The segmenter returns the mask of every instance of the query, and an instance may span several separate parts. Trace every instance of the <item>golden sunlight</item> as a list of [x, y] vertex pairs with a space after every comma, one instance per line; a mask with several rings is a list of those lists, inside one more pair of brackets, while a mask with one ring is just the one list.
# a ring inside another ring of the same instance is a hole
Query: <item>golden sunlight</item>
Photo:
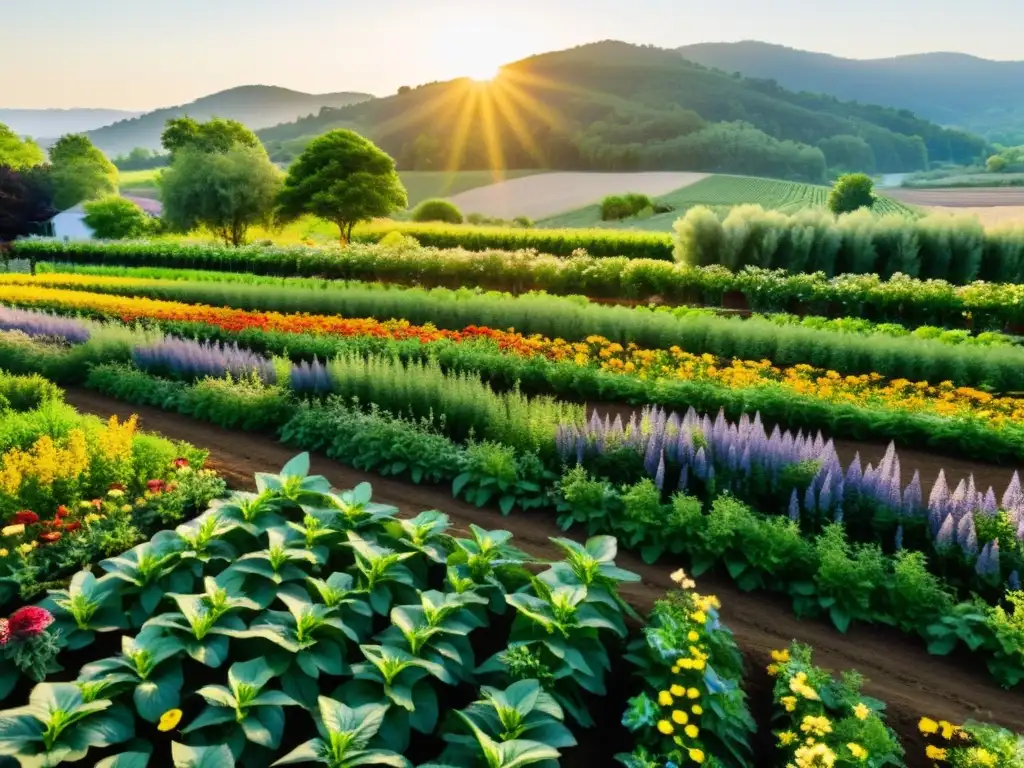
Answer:
[[479, 83], [485, 83], [493, 81], [499, 76], [501, 69], [499, 66], [491, 66], [481, 62], [480, 64], [471, 66], [469, 70], [468, 77], [472, 80]]

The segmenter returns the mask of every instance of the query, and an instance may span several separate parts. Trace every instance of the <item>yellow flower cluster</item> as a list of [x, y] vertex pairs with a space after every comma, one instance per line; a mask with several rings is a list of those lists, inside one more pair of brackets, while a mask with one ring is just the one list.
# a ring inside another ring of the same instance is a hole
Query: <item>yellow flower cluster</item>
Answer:
[[116, 462], [127, 460], [131, 457], [133, 441], [137, 431], [138, 417], [133, 414], [127, 421], [120, 423], [116, 415], [111, 416], [106, 428], [100, 433], [99, 442], [100, 448], [103, 454], [109, 461]]
[[971, 737], [963, 728], [945, 720], [936, 720], [922, 716], [917, 727], [923, 735], [936, 737], [948, 742], [950, 746], [942, 747], [931, 744], [926, 745], [925, 752], [927, 758], [937, 763], [948, 762], [957, 765], [972, 766], [978, 768], [996, 768], [1001, 765], [999, 755], [984, 747], [970, 744]]
[[16, 497], [26, 481], [34, 481], [40, 486], [49, 488], [56, 481], [76, 480], [89, 468], [89, 457], [85, 434], [81, 429], [73, 429], [68, 434], [66, 446], [60, 449], [49, 435], [41, 436], [26, 452], [15, 447], [0, 456], [0, 492]]

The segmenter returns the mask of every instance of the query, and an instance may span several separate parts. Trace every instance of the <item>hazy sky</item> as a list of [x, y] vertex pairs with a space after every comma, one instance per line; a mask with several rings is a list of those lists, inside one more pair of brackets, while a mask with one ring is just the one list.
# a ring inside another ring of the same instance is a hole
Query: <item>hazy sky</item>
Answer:
[[309, 92], [360, 91], [386, 96], [400, 85], [486, 74], [501, 64], [536, 53], [609, 38], [672, 47], [697, 42], [755, 39], [857, 58], [869, 58], [938, 50], [964, 52], [995, 59], [1024, 58], [1019, 39], [1024, 26], [1024, 4], [1017, 0], [655, 0], [206, 0], [0, 0], [0, 14], [5, 32], [0, 52], [0, 108], [84, 107], [143, 109], [180, 104], [221, 89], [253, 83], [277, 85]]

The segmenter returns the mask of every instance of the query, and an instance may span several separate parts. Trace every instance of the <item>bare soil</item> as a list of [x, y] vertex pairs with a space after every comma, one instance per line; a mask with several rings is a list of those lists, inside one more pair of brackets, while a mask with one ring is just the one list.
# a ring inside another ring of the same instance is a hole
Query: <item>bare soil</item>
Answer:
[[708, 174], [683, 172], [609, 173], [555, 172], [521, 178], [481, 187], [455, 195], [450, 198], [462, 211], [507, 219], [522, 216], [538, 219], [562, 213], [596, 203], [608, 195], [634, 192], [655, 196], [666, 194], [706, 178]]
[[931, 206], [942, 206], [951, 208], [1005, 206], [1024, 206], [1024, 187], [947, 188], [921, 189], [896, 187], [898, 188], [886, 189], [885, 195], [912, 205]]
[[[741, 592], [726, 578], [712, 576], [699, 579], [699, 590], [720, 596], [722, 620], [732, 629], [747, 664], [746, 689], [762, 727], [758, 743], [768, 749], [771, 741], [762, 714], [769, 712], [771, 680], [764, 671], [771, 650], [795, 640], [812, 645], [816, 662], [832, 670], [857, 669], [867, 678], [866, 693], [888, 703], [888, 719], [907, 747], [906, 766], [924, 766], [923, 747], [915, 725], [922, 715], [958, 722], [971, 719], [994, 722], [1024, 733], [1024, 698], [1019, 691], [1001, 690], [988, 676], [983, 664], [970, 657], [931, 657], [920, 642], [887, 628], [854, 626], [845, 636], [825, 622], [796, 619], [787, 601], [771, 594]], [[68, 389], [66, 400], [77, 408], [103, 417], [139, 414], [143, 427], [173, 439], [186, 440], [210, 451], [209, 465], [221, 473], [234, 488], [251, 489], [253, 473], [281, 468], [296, 452], [266, 436], [238, 433], [148, 407], [133, 407], [85, 390]], [[441, 509], [449, 515], [457, 531], [465, 531], [470, 523], [512, 531], [518, 546], [538, 557], [558, 557], [558, 552], [548, 538], [565, 535], [555, 524], [552, 516], [540, 512], [503, 517], [494, 509], [479, 509], [453, 499], [446, 488], [420, 486], [359, 472], [319, 455], [312, 455], [312, 472], [326, 476], [336, 487], [346, 488], [368, 480], [373, 484], [375, 500], [396, 506], [403, 515], [413, 515], [425, 509]], [[680, 563], [645, 564], [637, 557], [622, 551], [617, 564], [641, 575], [642, 582], [623, 588], [623, 596], [643, 613], [673, 585], [669, 575]], [[979, 471], [984, 465], [941, 459], [948, 475]], [[581, 765], [613, 765], [608, 749], [591, 753], [589, 744], [582, 747], [589, 757]], [[900, 453], [903, 466], [927, 466], [929, 455]], [[862, 457], [883, 448], [844, 442], [844, 449], [860, 449]], [[611, 716], [602, 725], [615, 722]]]

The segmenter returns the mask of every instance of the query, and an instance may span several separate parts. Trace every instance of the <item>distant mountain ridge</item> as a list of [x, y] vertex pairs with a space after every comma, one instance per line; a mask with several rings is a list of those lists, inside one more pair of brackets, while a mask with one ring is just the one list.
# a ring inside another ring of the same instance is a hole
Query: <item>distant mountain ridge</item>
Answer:
[[160, 147], [160, 136], [168, 119], [187, 115], [202, 121], [216, 117], [238, 120], [254, 130], [292, 121], [304, 116], [317, 113], [323, 108], [339, 108], [375, 98], [370, 94], [347, 92], [323, 94], [309, 94], [275, 86], [249, 85], [234, 88], [206, 96], [184, 105], [160, 109], [89, 131], [88, 135], [96, 146], [111, 156], [126, 153], [137, 146], [155, 150]]
[[1024, 61], [994, 61], [963, 53], [943, 52], [906, 55], [880, 59], [856, 60], [756, 41], [733, 43], [704, 43], [680, 47], [678, 51], [687, 60], [729, 72], [739, 72], [748, 77], [776, 80], [781, 86], [793, 90], [826, 93], [841, 99], [908, 109], [925, 118], [987, 135], [993, 141], [1024, 134]]
[[58, 137], [67, 133], [79, 133], [96, 129], [118, 121], [140, 116], [143, 112], [97, 108], [48, 109], [10, 109], [0, 108], [0, 122], [6, 125], [18, 135], [36, 138]]

